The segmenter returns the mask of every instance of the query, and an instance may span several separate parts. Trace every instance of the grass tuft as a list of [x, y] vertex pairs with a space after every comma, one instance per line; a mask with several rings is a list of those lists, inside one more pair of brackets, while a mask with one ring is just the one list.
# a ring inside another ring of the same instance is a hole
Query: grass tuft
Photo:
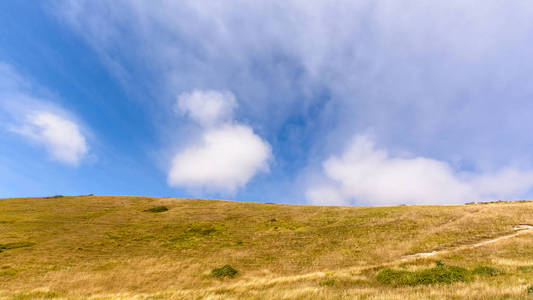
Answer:
[[37, 243], [29, 242], [16, 242], [12, 243], [0, 244], [0, 252], [2, 252], [4, 250], [14, 249], [18, 248], [29, 247], [34, 245]]
[[533, 272], [533, 265], [526, 265], [522, 266], [518, 266], [517, 269], [516, 267], [517, 271], [524, 272]]
[[16, 274], [17, 272], [17, 270], [9, 268], [5, 269], [0, 270], [0, 278], [4, 276], [11, 276]]
[[319, 282], [319, 286], [326, 287], [331, 287], [336, 285], [336, 280], [333, 278], [328, 278]]
[[223, 278], [228, 277], [232, 278], [236, 276], [238, 272], [238, 271], [229, 265], [225, 265], [225, 266], [218, 268], [216, 268], [211, 271], [211, 275], [214, 277], [219, 278]]
[[157, 206], [144, 210], [144, 212], [149, 212], [156, 213], [165, 212], [169, 210], [166, 206]]
[[29, 299], [27, 300], [34, 299], [52, 299], [60, 297], [58, 296], [60, 295], [56, 292], [50, 291], [36, 291], [32, 292], [22, 292], [14, 294], [12, 299], [17, 300], [24, 300]]
[[533, 293], [533, 285], [530, 285], [527, 289], [527, 293], [528, 295], [532, 295]]
[[500, 270], [492, 267], [486, 266], [479, 266], [472, 270], [472, 274], [474, 275], [491, 276], [497, 276], [503, 274], [503, 271]]

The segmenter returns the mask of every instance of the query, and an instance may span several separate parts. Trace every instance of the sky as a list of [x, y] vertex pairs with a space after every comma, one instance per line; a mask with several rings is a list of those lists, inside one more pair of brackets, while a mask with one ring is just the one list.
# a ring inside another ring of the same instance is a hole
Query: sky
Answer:
[[46, 0], [42, 1], [0, 1], [0, 197], [11, 197], [90, 194], [160, 196], [222, 199], [256, 202], [325, 205], [451, 204], [482, 201], [532, 199], [533, 195], [533, 58], [533, 4], [526, 1], [390, 1], [154, 1]]

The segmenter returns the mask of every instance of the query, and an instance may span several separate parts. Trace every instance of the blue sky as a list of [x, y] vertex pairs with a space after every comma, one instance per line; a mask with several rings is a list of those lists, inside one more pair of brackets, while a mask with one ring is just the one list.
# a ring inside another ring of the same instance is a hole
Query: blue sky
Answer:
[[533, 5], [526, 2], [472, 1], [448, 1], [441, 3], [410, 1], [338, 1], [329, 3], [302, 1], [44, 1], [12, 1], [0, 3], [0, 197], [84, 194], [108, 194], [216, 198], [246, 201], [332, 205], [381, 205], [411, 203], [447, 203], [530, 198], [533, 192], [533, 141], [531, 115], [533, 111], [533, 62], [530, 51], [533, 47]]

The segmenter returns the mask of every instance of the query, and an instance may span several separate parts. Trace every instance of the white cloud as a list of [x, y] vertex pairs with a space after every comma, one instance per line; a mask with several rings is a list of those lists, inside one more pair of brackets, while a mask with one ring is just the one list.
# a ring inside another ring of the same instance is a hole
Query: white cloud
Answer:
[[44, 146], [47, 150], [52, 158], [61, 162], [72, 165], [77, 166], [88, 151], [88, 147], [85, 138], [82, 134], [77, 124], [72, 121], [53, 113], [45, 111], [36, 111], [28, 114], [23, 125], [13, 128], [14, 131]]
[[228, 192], [233, 192], [238, 188], [243, 186], [259, 171], [268, 171], [267, 161], [271, 155], [270, 146], [252, 131], [250, 127], [239, 125], [226, 125], [220, 128], [206, 131], [203, 135], [201, 145], [192, 146], [179, 153], [174, 157], [168, 179], [169, 185], [182, 186]]
[[52, 159], [74, 166], [78, 165], [88, 152], [88, 145], [79, 123], [73, 115], [64, 109], [42, 97], [44, 91], [46, 99], [54, 97], [41, 87], [37, 86], [20, 74], [10, 65], [0, 62], [0, 124], [9, 131], [17, 133], [31, 141], [44, 147]]
[[223, 91], [217, 91], [209, 90], [205, 91], [199, 90], [195, 90], [191, 92], [186, 92], [179, 95], [176, 107], [178, 111], [189, 116], [189, 117], [203, 126], [207, 127], [226, 122], [232, 119], [234, 110], [237, 104], [234, 96], [231, 92]]
[[237, 105], [235, 98], [231, 92], [209, 91], [196, 90], [189, 93], [182, 93], [178, 98], [176, 106], [179, 111], [187, 115], [203, 127], [201, 142], [197, 145], [193, 145], [178, 153], [173, 158], [168, 176], [168, 183], [173, 186], [181, 186], [211, 191], [233, 193], [239, 188], [244, 186], [256, 174], [261, 171], [268, 171], [268, 161], [271, 156], [271, 150], [270, 145], [253, 132], [252, 128], [238, 123], [233, 119], [233, 112]]
[[323, 163], [323, 169], [327, 182], [309, 188], [306, 194], [309, 201], [314, 204], [353, 204], [357, 202], [376, 205], [393, 204], [458, 203], [493, 200], [520, 196], [533, 186], [533, 171], [522, 171], [509, 168], [491, 174], [479, 174], [455, 172], [451, 166], [445, 162], [423, 157], [408, 158], [392, 157], [384, 150], [376, 149], [373, 141], [368, 136], [357, 136], [340, 157], [332, 156]]

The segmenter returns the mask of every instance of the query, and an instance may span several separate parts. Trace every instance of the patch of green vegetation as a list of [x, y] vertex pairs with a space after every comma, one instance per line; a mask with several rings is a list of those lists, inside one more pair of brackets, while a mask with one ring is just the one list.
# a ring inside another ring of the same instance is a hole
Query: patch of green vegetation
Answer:
[[7, 276], [11, 276], [16, 274], [17, 272], [17, 270], [10, 268], [2, 268], [2, 270], [0, 270], [0, 277]]
[[0, 252], [6, 250], [19, 248], [28, 247], [35, 245], [37, 243], [29, 242], [16, 242], [12, 243], [0, 244]]
[[222, 288], [218, 288], [220, 289], [216, 289], [214, 293], [217, 295], [224, 295], [232, 293], [232, 291], [228, 289]]
[[229, 265], [224, 265], [223, 267], [217, 268], [212, 269], [211, 274], [213, 277], [220, 278], [230, 277], [231, 278], [235, 277], [237, 275], [238, 271]]
[[497, 276], [503, 274], [503, 271], [500, 270], [492, 267], [486, 266], [479, 266], [472, 270], [472, 274], [474, 275], [489, 276]]
[[158, 294], [150, 295], [143, 299], [149, 300], [164, 299], [166, 299], [171, 298], [171, 294], [169, 293], [156, 293]]
[[533, 265], [527, 265], [523, 266], [519, 266], [515, 269], [517, 269], [517, 271], [524, 272], [533, 272]]
[[169, 210], [166, 206], [157, 206], [144, 210], [144, 212], [149, 212], [156, 213], [165, 212]]
[[21, 300], [40, 299], [50, 299], [57, 298], [60, 296], [57, 292], [49, 291], [36, 291], [32, 292], [23, 292], [14, 294], [12, 298], [14, 300]]
[[441, 263], [433, 268], [415, 271], [397, 270], [386, 268], [379, 272], [376, 277], [376, 280], [381, 283], [396, 286], [410, 286], [436, 284], [449, 284], [457, 282], [466, 282], [470, 280], [470, 272], [466, 269], [455, 266], [448, 266]]
[[187, 232], [190, 235], [194, 235], [207, 236], [212, 234], [218, 231], [215, 227], [211, 225], [197, 224], [193, 224], [188, 227]]
[[171, 239], [166, 243], [161, 246], [173, 249], [179, 248], [177, 249], [184, 248], [194, 248], [198, 244], [197, 240], [194, 236], [182, 235], [175, 238]]
[[116, 240], [120, 240], [121, 238], [121, 236], [109, 234], [107, 234], [107, 237], [110, 239]]
[[[209, 238], [221, 234], [223, 231], [223, 229], [218, 227], [211, 223], [193, 223], [185, 226], [185, 228], [181, 227], [183, 231], [181, 234], [170, 239], [162, 246], [170, 248], [193, 248], [197, 246], [200, 241], [204, 241]], [[224, 243], [217, 245], [219, 246]], [[230, 246], [231, 244], [227, 245]]]
[[328, 287], [335, 286], [336, 282], [335, 278], [328, 278], [323, 280], [322, 279], [319, 283], [319, 286], [326, 287]]
[[120, 262], [109, 262], [104, 264], [103, 264], [96, 267], [92, 270], [99, 271], [105, 271], [110, 270], [120, 265]]
[[56, 195], [47, 197], [44, 198], [52, 199], [57, 198], [61, 198], [65, 196], [62, 195]]
[[533, 293], [533, 285], [530, 285], [527, 289], [527, 291], [526, 289], [528, 295], [532, 295]]
[[132, 240], [136, 241], [144, 241], [153, 239], [156, 237], [153, 235], [142, 235], [144, 236], [137, 237]]

